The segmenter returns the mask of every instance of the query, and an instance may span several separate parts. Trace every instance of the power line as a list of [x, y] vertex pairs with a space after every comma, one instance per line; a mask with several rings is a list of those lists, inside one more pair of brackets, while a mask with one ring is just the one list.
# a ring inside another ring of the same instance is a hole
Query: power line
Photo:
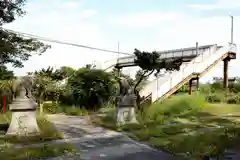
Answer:
[[60, 44], [73, 46], [78, 47], [90, 49], [95, 50], [106, 52], [114, 53], [119, 54], [130, 55], [134, 55], [130, 53], [116, 51], [105, 49], [94, 47], [78, 44], [67, 42], [62, 41], [48, 38], [43, 37], [27, 33], [16, 31], [9, 29], [7, 29], [0, 27], [0, 29], [17, 34], [23, 37], [32, 38], [48, 42], [51, 42]]

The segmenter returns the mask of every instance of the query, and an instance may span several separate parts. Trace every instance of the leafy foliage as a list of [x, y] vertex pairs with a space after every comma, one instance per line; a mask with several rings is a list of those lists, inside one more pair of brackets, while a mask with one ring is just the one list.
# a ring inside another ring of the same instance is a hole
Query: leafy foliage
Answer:
[[107, 73], [102, 70], [85, 68], [80, 68], [80, 69], [76, 71], [72, 77], [69, 77], [68, 84], [70, 87], [73, 93], [73, 98], [75, 99], [76, 103], [80, 104], [82, 106], [86, 107], [86, 109], [91, 109], [95, 107], [100, 107], [103, 103], [108, 101], [115, 92], [116, 87], [115, 86], [116, 82], [112, 74]]
[[8, 0], [1, 0], [0, 3], [0, 25], [5, 24], [3, 23], [8, 23], [13, 22], [16, 18], [17, 16], [21, 16], [25, 13], [22, 9], [23, 5], [24, 5], [26, 0], [14, 0], [16, 1]]
[[8, 80], [12, 78], [14, 78], [14, 74], [13, 71], [9, 71], [6, 66], [2, 65], [1, 67], [0, 65], [0, 80]]
[[143, 81], [141, 80], [148, 78], [155, 70], [157, 74], [158, 73], [163, 69], [164, 69], [167, 71], [179, 70], [182, 63], [182, 59], [171, 59], [167, 60], [165, 59], [161, 59], [161, 55], [155, 51], [151, 52], [141, 52], [140, 50], [136, 49], [135, 49], [134, 53], [136, 57], [135, 62], [135, 63], [143, 70], [138, 72], [138, 81], [135, 86], [134, 89], [135, 93], [137, 93], [136, 88], [137, 90], [137, 86]]
[[74, 74], [75, 70], [73, 68], [66, 66], [64, 66], [59, 69], [62, 74], [63, 72], [63, 74], [65, 78], [70, 77]]
[[50, 66], [46, 69], [43, 68], [39, 71], [35, 71], [35, 74], [37, 74], [44, 77], [45, 75], [45, 77], [49, 77], [53, 80], [63, 80], [65, 78], [66, 74], [63, 70], [59, 69], [54, 71], [54, 68]]
[[[40, 54], [46, 51], [50, 46], [38, 41], [35, 39], [27, 39], [20, 36], [15, 33], [4, 30], [0, 27], [0, 54], [1, 52], [0, 59], [0, 65], [5, 65], [3, 64], [9, 63], [13, 64], [14, 67], [23, 67], [22, 61], [25, 61], [29, 59], [29, 58], [34, 52]], [[0, 26], [4, 25], [3, 24], [12, 22], [17, 18], [15, 17], [21, 16], [25, 13], [22, 9], [23, 5], [25, 4], [25, 0], [19, 0], [11, 1], [7, 0], [3, 0], [1, 1], [0, 2]]]
[[1, 28], [0, 31], [0, 44], [1, 60], [0, 64], [12, 63], [14, 67], [23, 67], [22, 61], [25, 61], [29, 59], [33, 52], [40, 54], [45, 52], [50, 46], [38, 41], [35, 39], [26, 39], [17, 35], [17, 34], [2, 30]]
[[150, 71], [155, 70], [158, 72], [160, 72], [161, 69], [164, 69], [168, 71], [179, 70], [182, 63], [182, 59], [168, 59], [170, 60], [165, 59], [161, 59], [161, 55], [155, 51], [151, 52], [142, 52], [136, 49], [135, 49], [134, 53], [136, 57], [135, 62], [143, 71]]

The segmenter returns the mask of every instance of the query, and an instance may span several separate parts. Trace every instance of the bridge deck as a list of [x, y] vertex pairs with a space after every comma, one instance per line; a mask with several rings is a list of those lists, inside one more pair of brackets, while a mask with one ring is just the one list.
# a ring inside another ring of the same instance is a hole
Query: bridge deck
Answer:
[[[159, 55], [160, 53], [160, 58], [163, 59], [181, 58], [183, 62], [188, 62], [190, 61], [197, 56], [204, 52], [209, 50], [210, 51], [213, 46], [216, 46], [213, 44], [211, 45], [206, 45], [197, 47], [199, 48], [193, 47], [185, 48], [170, 50], [162, 51], [158, 51]], [[120, 68], [127, 67], [136, 66], [135, 62], [134, 64], [135, 56], [128, 56], [126, 57], [120, 58], [119, 57], [118, 62], [115, 66], [116, 68]], [[221, 46], [217, 46], [217, 48], [221, 48]]]

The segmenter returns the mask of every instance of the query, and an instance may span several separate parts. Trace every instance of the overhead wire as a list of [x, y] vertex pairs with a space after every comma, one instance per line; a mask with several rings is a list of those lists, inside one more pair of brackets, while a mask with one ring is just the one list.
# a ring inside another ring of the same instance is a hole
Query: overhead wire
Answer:
[[16, 31], [9, 29], [5, 29], [7, 28], [0, 27], [0, 29], [17, 34], [23, 37], [32, 38], [48, 42], [56, 43], [60, 44], [73, 46], [78, 47], [90, 49], [99, 51], [113, 53], [126, 55], [130, 56], [128, 55], [132, 55], [134, 54], [123, 52], [122, 52], [111, 50], [100, 48], [90, 46], [79, 44], [68, 42], [66, 42], [58, 40], [47, 38], [31, 34], [22, 32]]
[[[90, 46], [79, 44], [68, 42], [66, 42], [62, 41], [49, 38], [38, 36], [36, 35], [23, 32], [16, 31], [14, 30], [8, 29], [1, 27], [0, 28], [0, 29], [4, 30], [8, 32], [11, 32], [20, 36], [28, 38], [32, 38], [44, 41], [49, 42], [60, 44], [73, 46], [78, 47], [89, 49], [96, 50], [104, 52], [106, 52], [120, 54], [133, 56], [133, 54], [124, 52], [117, 51], [111, 50], [100, 48]], [[229, 69], [232, 69], [232, 66], [229, 66]], [[220, 67], [223, 67], [221, 64]], [[110, 59], [109, 61], [111, 61]]]

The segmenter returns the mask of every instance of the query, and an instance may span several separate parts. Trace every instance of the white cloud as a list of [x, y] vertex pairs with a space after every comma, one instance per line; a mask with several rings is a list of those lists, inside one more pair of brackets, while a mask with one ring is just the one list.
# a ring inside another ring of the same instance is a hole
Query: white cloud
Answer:
[[92, 9], [87, 9], [89, 10], [85, 10], [82, 14], [82, 17], [85, 18], [89, 18], [97, 14], [97, 11]]
[[113, 16], [109, 18], [109, 22], [112, 24], [115, 24], [123, 26], [132, 27], [136, 27], [140, 28], [151, 27], [155, 26], [161, 23], [171, 21], [177, 19], [179, 16], [179, 14], [175, 12], [143, 12], [139, 13], [130, 13], [118, 16]]
[[235, 9], [239, 7], [240, 7], [240, 1], [236, 0], [217, 0], [213, 3], [205, 4], [192, 4], [186, 5], [190, 8], [201, 10], [208, 10], [223, 9]]

